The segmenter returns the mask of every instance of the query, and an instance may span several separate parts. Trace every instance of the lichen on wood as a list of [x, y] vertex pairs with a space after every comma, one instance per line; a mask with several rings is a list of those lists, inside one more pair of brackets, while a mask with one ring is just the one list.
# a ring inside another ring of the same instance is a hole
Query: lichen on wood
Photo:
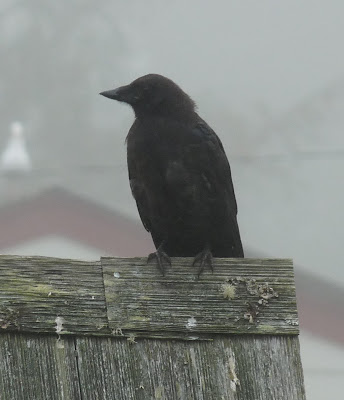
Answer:
[[[113, 330], [120, 328], [122, 332], [136, 330], [140, 332], [158, 332], [169, 337], [175, 332], [179, 334], [184, 333], [185, 339], [197, 337], [201, 338], [203, 334], [223, 334], [227, 333], [238, 334], [298, 334], [296, 299], [292, 260], [250, 259], [216, 259], [214, 263], [214, 272], [206, 271], [198, 278], [195, 270], [191, 266], [193, 260], [186, 258], [172, 258], [172, 268], [163, 277], [154, 266], [145, 265], [145, 261], [140, 258], [117, 259], [111, 258], [101, 258], [103, 269], [109, 324]], [[292, 326], [288, 321], [296, 321]]]

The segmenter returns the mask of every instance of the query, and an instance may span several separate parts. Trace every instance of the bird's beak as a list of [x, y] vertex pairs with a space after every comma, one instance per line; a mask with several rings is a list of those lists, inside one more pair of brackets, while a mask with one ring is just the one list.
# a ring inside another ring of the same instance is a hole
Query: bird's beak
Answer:
[[100, 93], [99, 94], [105, 97], [112, 99], [121, 101], [123, 99], [121, 99], [123, 92], [122, 86], [118, 88], [112, 90], [104, 91]]
[[100, 94], [108, 98], [127, 103], [131, 105], [135, 104], [135, 103], [138, 99], [138, 97], [135, 92], [131, 87], [130, 85], [126, 85], [112, 90], [101, 92]]

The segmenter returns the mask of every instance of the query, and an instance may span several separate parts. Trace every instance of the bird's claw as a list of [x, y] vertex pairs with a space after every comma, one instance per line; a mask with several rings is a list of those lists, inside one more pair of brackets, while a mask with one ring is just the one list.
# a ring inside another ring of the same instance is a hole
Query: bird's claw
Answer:
[[151, 260], [155, 259], [158, 268], [161, 272], [163, 276], [165, 275], [166, 265], [171, 267], [172, 266], [170, 257], [163, 251], [162, 250], [158, 248], [157, 251], [152, 253], [148, 255], [147, 261], [147, 265]]
[[192, 264], [192, 266], [196, 266], [199, 265], [199, 267], [197, 277], [199, 278], [201, 274], [204, 270], [206, 265], [208, 265], [213, 273], [214, 269], [213, 264], [213, 257], [211, 252], [208, 247], [204, 249], [204, 250], [196, 255]]

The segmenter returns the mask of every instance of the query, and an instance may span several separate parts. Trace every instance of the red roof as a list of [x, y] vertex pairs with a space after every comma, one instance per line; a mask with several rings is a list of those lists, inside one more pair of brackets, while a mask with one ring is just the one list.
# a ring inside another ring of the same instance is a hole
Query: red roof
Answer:
[[36, 196], [19, 201], [13, 204], [6, 205], [0, 208], [0, 249], [15, 245], [30, 240], [50, 234], [57, 234], [74, 239], [85, 244], [99, 249], [109, 254], [125, 257], [147, 254], [153, 250], [153, 246], [150, 236], [139, 223], [119, 214], [109, 210], [60, 188], [56, 188], [43, 192]]

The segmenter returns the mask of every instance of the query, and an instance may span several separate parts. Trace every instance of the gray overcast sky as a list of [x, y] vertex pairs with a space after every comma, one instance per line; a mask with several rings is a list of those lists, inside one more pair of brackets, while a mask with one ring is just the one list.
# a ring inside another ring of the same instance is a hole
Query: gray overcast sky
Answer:
[[219, 0], [210, 2], [196, 0], [168, 2], [153, 0], [132, 8], [129, 19], [127, 6], [122, 8], [123, 15], [118, 16], [122, 29], [141, 50], [136, 67], [128, 79], [150, 71], [152, 64], [156, 66], [158, 71], [178, 80], [183, 87], [198, 85], [202, 82], [202, 90], [227, 100], [227, 104], [237, 111], [266, 106], [272, 114], [286, 111], [304, 98], [343, 76], [344, 60], [342, 45], [344, 34], [343, 14], [344, 10], [344, 3], [339, 0], [322, 1], [318, 0], [295, 0], [281, 1], [271, 0], [227, 1]]

